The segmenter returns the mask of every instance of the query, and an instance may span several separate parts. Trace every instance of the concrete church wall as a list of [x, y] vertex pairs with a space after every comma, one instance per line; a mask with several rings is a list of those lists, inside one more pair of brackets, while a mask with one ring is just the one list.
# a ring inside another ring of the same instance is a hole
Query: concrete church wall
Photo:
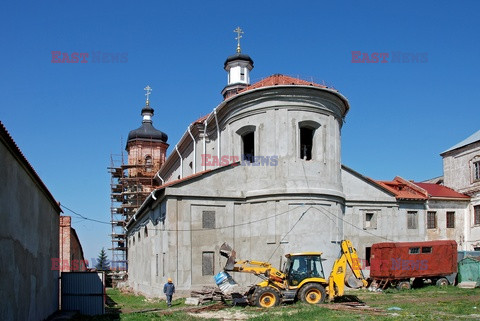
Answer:
[[16, 152], [12, 152], [13, 141], [7, 145], [0, 135], [0, 213], [2, 220], [0, 227], [0, 290], [0, 320], [44, 320], [58, 309], [58, 280], [59, 272], [52, 268], [52, 259], [59, 258], [59, 207], [52, 204], [51, 196], [47, 196], [37, 179], [24, 165]]
[[[238, 259], [268, 261], [279, 267], [280, 257], [288, 253], [308, 251], [322, 251], [326, 260], [324, 266], [327, 278], [339, 250], [339, 243], [343, 238], [344, 195], [342, 189], [340, 155], [340, 130], [348, 105], [336, 92], [316, 87], [304, 86], [276, 86], [248, 91], [228, 99], [220, 104], [213, 113], [217, 118], [207, 118], [207, 138], [203, 140], [204, 125], [196, 124], [190, 128], [195, 141], [186, 133], [170, 156], [158, 174], [168, 183], [206, 169], [213, 170], [161, 190], [162, 195], [148, 206], [129, 227], [128, 235], [129, 249], [129, 282], [134, 289], [148, 295], [158, 295], [167, 277], [173, 277], [178, 289], [189, 289], [214, 284], [213, 275], [221, 271], [227, 260], [217, 253], [222, 243], [227, 242], [236, 250]], [[220, 156], [239, 157], [244, 154], [242, 135], [254, 131], [254, 156], [275, 157], [259, 167], [247, 162], [240, 166], [218, 168], [218, 163], [203, 165], [201, 155]], [[308, 126], [313, 132], [312, 160], [300, 158], [300, 126]], [[165, 217], [163, 230], [147, 241], [142, 235], [142, 229], [153, 227], [152, 218], [161, 206], [165, 207]], [[233, 277], [241, 284], [247, 285], [258, 281], [257, 277], [246, 274], [238, 274]]]
[[[325, 253], [325, 269], [327, 277], [339, 249], [337, 242], [342, 239], [343, 229], [341, 219], [343, 212], [342, 200], [335, 196], [296, 193], [296, 195], [271, 194], [247, 198], [241, 187], [248, 186], [249, 177], [257, 176], [265, 168], [240, 166], [221, 170], [190, 182], [167, 188], [163, 200], [158, 199], [151, 210], [135, 223], [135, 228], [129, 231], [129, 284], [137, 291], [150, 295], [159, 294], [166, 278], [173, 277], [179, 289], [199, 288], [204, 285], [214, 285], [213, 275], [221, 271], [227, 260], [217, 253], [223, 241], [228, 243], [236, 250], [238, 259], [249, 259], [269, 261], [279, 268], [280, 257], [287, 253], [306, 251], [321, 251]], [[166, 204], [166, 216], [164, 227], [160, 222], [155, 228], [151, 222], [161, 204]], [[247, 285], [256, 281], [257, 277], [245, 274], [236, 274], [235, 278], [239, 283]], [[204, 227], [204, 212], [214, 213], [214, 227]], [[212, 258], [212, 268], [205, 270], [205, 258]], [[152, 265], [158, 255], [162, 257], [158, 260], [158, 273], [152, 276], [157, 267]], [[148, 231], [148, 242], [144, 235], [144, 224]], [[135, 236], [135, 244], [131, 243]]]
[[[191, 175], [195, 172], [218, 167], [218, 163], [211, 160], [215, 157], [227, 157], [229, 163], [243, 155], [241, 135], [247, 130], [254, 130], [255, 156], [277, 157], [276, 171], [287, 177], [290, 183], [305, 185], [305, 167], [309, 167], [308, 172], [313, 172], [317, 175], [311, 175], [310, 181], [319, 181], [322, 188], [341, 192], [340, 175], [340, 136], [341, 120], [346, 109], [343, 102], [336, 95], [322, 89], [298, 86], [280, 86], [276, 88], [262, 88], [233, 97], [218, 106], [217, 119], [207, 119], [207, 140], [203, 140], [203, 125], [192, 128], [195, 139], [196, 160], [193, 160], [193, 141], [187, 133], [177, 146], [182, 159], [180, 163], [178, 152], [173, 151], [164, 167], [159, 174], [167, 182]], [[312, 161], [300, 163], [300, 124], [305, 124], [315, 127], [313, 139]], [[210, 158], [207, 166], [202, 166], [202, 154], [207, 154]], [[217, 121], [220, 129], [220, 134], [217, 133]], [[272, 166], [272, 161], [265, 162]], [[195, 162], [196, 171], [192, 168]]]

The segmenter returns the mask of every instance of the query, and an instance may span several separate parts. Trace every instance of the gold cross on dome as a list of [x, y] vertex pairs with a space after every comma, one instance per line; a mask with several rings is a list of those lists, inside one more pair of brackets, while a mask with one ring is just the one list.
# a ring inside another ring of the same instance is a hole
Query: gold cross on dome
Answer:
[[149, 100], [149, 96], [151, 93], [152, 89], [148, 84], [144, 89], [146, 92], [145, 96], [147, 97], [147, 103]]
[[236, 34], [237, 32], [237, 37], [235, 38], [237, 41], [237, 53], [240, 53], [241, 52], [240, 43], [240, 39], [242, 38], [242, 34], [244, 33], [240, 27], [237, 27], [234, 31]]

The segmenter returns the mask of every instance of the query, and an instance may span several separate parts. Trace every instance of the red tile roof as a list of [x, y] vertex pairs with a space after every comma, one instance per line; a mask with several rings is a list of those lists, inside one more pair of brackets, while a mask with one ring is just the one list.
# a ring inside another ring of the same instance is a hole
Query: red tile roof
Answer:
[[409, 181], [397, 176], [391, 181], [375, 181], [378, 183], [394, 193], [395, 193], [397, 199], [401, 199], [420, 200], [430, 198], [437, 198], [460, 199], [468, 200], [470, 197], [464, 194], [459, 193], [450, 188], [442, 185], [430, 183], [420, 183]]
[[275, 74], [268, 77], [245, 88], [238, 93], [258, 88], [265, 87], [280, 85], [295, 85], [310, 86], [322, 88], [329, 88], [326, 86], [322, 85], [297, 78], [292, 77], [279, 74]]
[[424, 189], [420, 187], [415, 185], [415, 184], [397, 176], [393, 181], [375, 181], [394, 193], [397, 199], [422, 200], [428, 199], [428, 194]]
[[198, 124], [196, 123], [200, 124], [204, 122], [210, 115], [211, 114], [206, 114], [208, 115], [205, 115], [194, 121], [192, 124]]
[[469, 199], [470, 197], [464, 194], [456, 192], [456, 191], [452, 189], [445, 186], [431, 183], [419, 183], [415, 182], [414, 184], [426, 190], [431, 197], [438, 198], [450, 198]]

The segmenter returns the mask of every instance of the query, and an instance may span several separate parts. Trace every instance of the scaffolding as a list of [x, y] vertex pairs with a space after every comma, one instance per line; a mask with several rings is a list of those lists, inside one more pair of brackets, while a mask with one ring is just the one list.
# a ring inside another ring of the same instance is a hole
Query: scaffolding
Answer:
[[[118, 278], [122, 280], [127, 270], [127, 251], [126, 226], [128, 222], [133, 216], [148, 196], [158, 185], [154, 178], [160, 166], [155, 166], [153, 162], [144, 164], [125, 164], [124, 153], [119, 154], [111, 154], [111, 163], [107, 170], [111, 176], [111, 239], [112, 247], [108, 250], [111, 250], [111, 270], [119, 272]], [[155, 164], [159, 164], [158, 160]]]

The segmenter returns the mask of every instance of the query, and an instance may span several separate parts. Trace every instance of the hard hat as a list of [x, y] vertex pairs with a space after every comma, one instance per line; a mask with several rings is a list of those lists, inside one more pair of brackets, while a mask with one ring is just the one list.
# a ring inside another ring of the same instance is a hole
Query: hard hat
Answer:
[[169, 277], [167, 281], [169, 282], [167, 283], [172, 283], [172, 279], [170, 278]]

